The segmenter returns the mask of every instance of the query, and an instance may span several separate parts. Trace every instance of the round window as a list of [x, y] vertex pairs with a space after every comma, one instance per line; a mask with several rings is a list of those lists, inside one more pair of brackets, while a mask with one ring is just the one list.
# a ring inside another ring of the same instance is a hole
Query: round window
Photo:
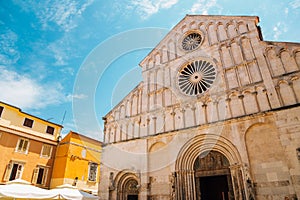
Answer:
[[191, 33], [185, 36], [183, 40], [182, 41], [182, 48], [187, 51], [190, 51], [196, 49], [200, 44], [202, 40], [202, 38], [200, 34], [195, 32]]
[[208, 90], [211, 86], [216, 78], [216, 69], [213, 64], [207, 61], [203, 60], [197, 60], [187, 64], [179, 71], [178, 80], [178, 84], [181, 91], [183, 93], [187, 95], [194, 96], [201, 94]]

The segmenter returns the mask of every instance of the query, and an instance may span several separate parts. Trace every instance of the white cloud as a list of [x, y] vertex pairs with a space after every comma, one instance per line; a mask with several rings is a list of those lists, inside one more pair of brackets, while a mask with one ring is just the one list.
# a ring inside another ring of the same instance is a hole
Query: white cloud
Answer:
[[193, 4], [191, 9], [188, 12], [188, 13], [193, 14], [197, 14], [208, 15], [208, 10], [213, 7], [217, 6], [217, 0], [198, 0], [197, 2]]
[[41, 1], [29, 0], [27, 1], [16, 1], [15, 3], [21, 6], [25, 10], [29, 12], [33, 11], [41, 23], [43, 29], [51, 29], [51, 23], [55, 23], [65, 31], [69, 31], [77, 26], [75, 18], [80, 16], [90, 4], [92, 4], [93, 0], [82, 1], [70, 0], [63, 0], [65, 1], [57, 0], [47, 0]]
[[68, 42], [64, 39], [66, 38], [63, 38], [59, 40], [49, 44], [47, 48], [47, 52], [51, 53], [53, 56], [55, 60], [55, 61], [54, 65], [59, 66], [63, 66], [68, 64], [66, 60], [72, 55], [67, 55], [67, 52], [72, 52], [71, 48], [70, 50], [69, 47]]
[[71, 94], [73, 95], [68, 95], [67, 98], [71, 101], [74, 99], [86, 99], [88, 96], [84, 94]]
[[7, 103], [14, 105], [23, 109], [37, 109], [45, 107], [49, 105], [55, 104], [59, 104], [67, 100], [67, 99], [62, 92], [62, 85], [54, 83], [46, 84], [41, 84], [36, 81], [25, 75], [21, 75], [14, 71], [7, 70], [4, 66], [0, 66], [0, 100]]
[[277, 23], [273, 28], [273, 33], [274, 31], [273, 36], [274, 40], [278, 40], [279, 38], [282, 34], [287, 32], [287, 28], [285, 23], [277, 22]]
[[291, 7], [294, 9], [296, 9], [300, 7], [300, 0], [295, 0], [291, 2], [290, 3]]
[[1, 45], [0, 52], [0, 63], [6, 65], [10, 65], [15, 63], [19, 60], [20, 56], [20, 54], [16, 46], [16, 43], [18, 39], [18, 37], [16, 33], [10, 30], [6, 30], [1, 34], [0, 35], [0, 47]]
[[66, 75], [67, 76], [74, 76], [75, 72], [74, 68], [70, 67], [64, 67], [60, 69], [60, 72]]
[[[65, 33], [62, 37], [52, 42], [48, 43], [44, 43], [43, 41], [36, 41], [32, 47], [34, 51], [39, 51], [40, 54], [52, 59], [54, 59], [53, 65], [58, 66], [62, 66], [67, 67], [71, 58], [73, 59], [77, 57], [78, 57], [78, 51], [74, 46], [75, 38], [74, 38], [67, 33]], [[71, 72], [70, 69], [69, 72]]]
[[175, 5], [178, 1], [179, 0], [132, 0], [131, 3], [133, 5], [132, 9], [135, 8], [143, 20], [144, 19], [145, 19], [158, 12], [159, 12], [160, 9], [168, 9]]
[[284, 12], [287, 16], [289, 12], [289, 10], [290, 9], [286, 8], [285, 7]]

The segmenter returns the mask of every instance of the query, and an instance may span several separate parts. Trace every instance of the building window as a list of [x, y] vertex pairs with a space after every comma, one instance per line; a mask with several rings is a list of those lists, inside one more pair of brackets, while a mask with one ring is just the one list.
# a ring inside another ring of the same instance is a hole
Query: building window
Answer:
[[89, 168], [88, 181], [94, 181], [92, 182], [96, 181], [97, 172], [98, 164], [96, 163], [89, 163]]
[[45, 185], [46, 183], [48, 172], [48, 168], [43, 166], [38, 166], [34, 169], [32, 179], [32, 183], [39, 185]]
[[213, 63], [211, 63], [205, 60], [196, 60], [187, 64], [179, 71], [178, 80], [178, 85], [182, 93], [191, 96], [196, 96], [205, 92], [209, 89], [215, 80], [216, 78], [216, 69]]
[[26, 118], [25, 119], [23, 125], [24, 126], [32, 128], [33, 124], [34, 121], [30, 119]]
[[53, 136], [54, 131], [54, 127], [48, 126], [47, 127], [46, 133], [52, 134]]
[[18, 140], [18, 142], [16, 147], [16, 151], [19, 152], [27, 154], [28, 153], [29, 145], [29, 140], [21, 138]]
[[1, 117], [4, 107], [0, 106], [0, 117]]
[[200, 43], [202, 42], [202, 38], [200, 34], [195, 32], [192, 32], [185, 36], [183, 40], [182, 41], [182, 48], [187, 51], [195, 50], [195, 49], [199, 47]]
[[9, 181], [17, 179], [20, 179], [22, 176], [23, 169], [24, 167], [24, 163], [16, 162], [12, 161], [7, 165], [4, 177], [4, 181]]
[[51, 145], [43, 144], [43, 146], [41, 152], [41, 157], [48, 158], [52, 157], [51, 156], [52, 150], [52, 146]]
[[297, 156], [298, 160], [300, 160], [300, 147], [296, 149]]

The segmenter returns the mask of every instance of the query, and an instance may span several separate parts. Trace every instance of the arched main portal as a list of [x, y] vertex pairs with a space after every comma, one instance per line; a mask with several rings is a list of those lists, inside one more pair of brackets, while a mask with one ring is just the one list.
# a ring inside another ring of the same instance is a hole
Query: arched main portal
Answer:
[[207, 200], [229, 200], [234, 199], [233, 186], [232, 188], [231, 173], [229, 167], [229, 162], [227, 158], [222, 154], [216, 151], [209, 151], [203, 153], [198, 156], [194, 163], [194, 168], [193, 166], [194, 171], [195, 181], [196, 199]]
[[123, 189], [123, 196], [126, 197], [122, 199], [131, 200], [138, 200], [138, 196], [139, 192], [138, 184], [137, 180], [133, 179], [131, 179], [127, 180], [124, 184]]
[[[218, 198], [212, 194], [203, 192], [201, 196], [201, 190], [204, 191], [210, 190], [214, 191], [216, 183], [220, 185], [221, 200], [234, 199], [243, 199], [248, 200], [246, 185], [245, 165], [243, 165], [239, 154], [234, 145], [227, 139], [219, 135], [209, 134], [202, 134], [204, 135], [199, 135], [189, 140], [181, 149], [178, 155], [175, 165], [174, 179], [175, 195], [174, 199], [181, 200], [211, 200], [218, 200]], [[211, 196], [207, 199], [205, 195]]]
[[120, 172], [122, 173], [118, 174], [115, 180], [117, 187], [116, 193], [117, 199], [118, 200], [138, 200], [139, 192], [139, 187], [140, 189], [138, 178], [136, 175], [136, 174], [129, 172]]

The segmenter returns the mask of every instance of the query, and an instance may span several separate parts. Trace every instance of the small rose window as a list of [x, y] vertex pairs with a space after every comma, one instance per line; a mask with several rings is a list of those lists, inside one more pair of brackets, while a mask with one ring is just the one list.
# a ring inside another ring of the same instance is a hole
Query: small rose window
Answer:
[[200, 34], [195, 32], [193, 33], [191, 33], [184, 37], [184, 39], [182, 41], [182, 48], [187, 51], [190, 51], [196, 49], [200, 44], [202, 40], [202, 38]]

